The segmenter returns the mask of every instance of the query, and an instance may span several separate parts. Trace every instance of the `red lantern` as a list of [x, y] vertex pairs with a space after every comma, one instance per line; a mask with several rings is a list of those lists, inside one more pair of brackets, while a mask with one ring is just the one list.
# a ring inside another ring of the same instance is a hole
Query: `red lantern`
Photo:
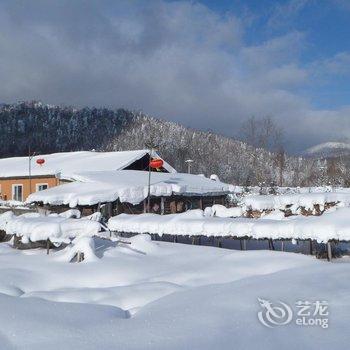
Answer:
[[45, 159], [40, 159], [42, 158], [36, 160], [36, 162], [37, 164], [41, 166], [45, 163]]
[[151, 160], [149, 166], [150, 164], [151, 169], [152, 168], [158, 169], [162, 167], [164, 162], [163, 161], [162, 159], [158, 158], [157, 159], [153, 159]]

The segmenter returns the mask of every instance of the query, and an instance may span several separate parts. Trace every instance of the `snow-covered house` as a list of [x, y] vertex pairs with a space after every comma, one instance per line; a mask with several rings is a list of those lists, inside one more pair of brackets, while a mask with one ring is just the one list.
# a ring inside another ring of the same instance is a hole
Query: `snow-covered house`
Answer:
[[[134, 151], [108, 152], [84, 151], [59, 153], [43, 155], [37, 155], [33, 157], [16, 157], [0, 159], [0, 199], [7, 200], [25, 201], [30, 194], [36, 192], [57, 186], [57, 185], [75, 180], [71, 175], [76, 173], [90, 171], [141, 170], [147, 169], [149, 160], [149, 150], [136, 150]], [[173, 173], [177, 171], [164, 161], [163, 166], [160, 170], [165, 172]], [[158, 157], [155, 153], [152, 155]]]
[[[28, 197], [28, 202], [59, 211], [66, 210], [67, 207], [81, 209], [87, 215], [103, 207], [107, 217], [121, 213], [141, 213], [147, 211], [148, 205], [148, 183], [149, 175], [147, 171], [126, 170], [114, 171], [105, 171], [83, 172], [70, 175], [74, 182], [66, 184], [32, 194]], [[178, 173], [152, 172], [150, 186], [150, 212], [162, 214], [182, 212], [189, 209], [202, 208], [216, 204], [224, 204], [227, 195], [233, 190], [233, 186], [198, 175]]]

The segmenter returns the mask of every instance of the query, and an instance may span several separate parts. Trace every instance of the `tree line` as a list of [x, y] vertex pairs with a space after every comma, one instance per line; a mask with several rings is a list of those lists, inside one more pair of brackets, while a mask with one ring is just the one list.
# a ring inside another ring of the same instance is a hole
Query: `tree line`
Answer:
[[121, 109], [60, 107], [47, 105], [35, 101], [12, 104], [3, 104], [0, 108], [0, 157], [27, 156], [29, 148], [39, 154], [67, 151], [90, 150], [94, 149], [102, 151], [144, 149], [151, 136], [158, 146], [158, 152], [179, 171], [184, 172], [188, 171], [187, 160], [192, 160], [191, 169], [193, 173], [206, 175], [217, 174], [221, 180], [238, 185], [295, 186], [348, 185], [350, 180], [348, 160], [339, 158], [325, 159], [313, 159], [289, 156], [284, 150], [283, 132], [270, 117], [260, 119], [251, 118], [241, 125], [240, 132], [241, 140], [226, 137], [213, 133], [189, 129], [179, 124], [154, 118], [143, 113]]

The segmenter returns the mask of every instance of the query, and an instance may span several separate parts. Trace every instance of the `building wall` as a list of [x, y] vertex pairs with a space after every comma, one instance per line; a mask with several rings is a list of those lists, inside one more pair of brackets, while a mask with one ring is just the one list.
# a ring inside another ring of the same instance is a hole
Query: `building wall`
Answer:
[[53, 187], [59, 184], [57, 179], [53, 176], [45, 177], [32, 177], [31, 182], [31, 191], [30, 190], [30, 181], [28, 177], [16, 178], [0, 178], [0, 198], [4, 200], [13, 200], [13, 189], [14, 185], [22, 185], [23, 197], [23, 201], [25, 201], [31, 192], [33, 193], [37, 191], [37, 185], [43, 184], [47, 184], [49, 188]]

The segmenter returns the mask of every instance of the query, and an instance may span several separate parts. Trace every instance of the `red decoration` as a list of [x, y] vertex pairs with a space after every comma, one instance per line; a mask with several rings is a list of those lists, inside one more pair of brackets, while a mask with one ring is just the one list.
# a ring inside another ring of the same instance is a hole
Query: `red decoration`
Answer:
[[36, 163], [41, 166], [45, 163], [45, 159], [38, 159], [37, 158]]
[[156, 158], [158, 159], [153, 159], [151, 160], [149, 165], [150, 165], [151, 168], [155, 168], [157, 169], [162, 167], [164, 162], [163, 161], [162, 159]]

